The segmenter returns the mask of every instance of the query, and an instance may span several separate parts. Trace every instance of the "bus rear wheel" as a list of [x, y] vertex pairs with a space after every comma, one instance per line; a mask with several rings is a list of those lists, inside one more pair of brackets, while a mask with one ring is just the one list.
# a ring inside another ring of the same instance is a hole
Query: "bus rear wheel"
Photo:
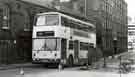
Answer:
[[73, 58], [72, 56], [69, 56], [68, 61], [69, 66], [72, 67], [73, 65], [73, 61], [74, 63]]

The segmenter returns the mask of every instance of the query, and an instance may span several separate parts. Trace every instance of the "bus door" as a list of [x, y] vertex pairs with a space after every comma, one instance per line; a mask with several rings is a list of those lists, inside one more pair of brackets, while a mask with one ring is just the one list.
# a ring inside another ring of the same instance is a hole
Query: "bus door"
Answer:
[[66, 59], [67, 51], [66, 53], [67, 47], [67, 40], [66, 39], [62, 39], [61, 42], [61, 58], [62, 60], [66, 60]]
[[78, 63], [78, 59], [79, 51], [79, 42], [80, 41], [76, 40], [74, 42], [74, 57], [75, 61], [73, 62]]
[[93, 56], [94, 48], [94, 44], [92, 43], [90, 43], [88, 47], [88, 64], [91, 65], [93, 60]]

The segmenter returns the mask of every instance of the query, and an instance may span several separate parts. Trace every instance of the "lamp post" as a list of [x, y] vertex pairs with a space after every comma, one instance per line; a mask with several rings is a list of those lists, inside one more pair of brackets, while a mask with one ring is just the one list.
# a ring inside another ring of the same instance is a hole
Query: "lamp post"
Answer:
[[113, 44], [114, 48], [113, 46], [114, 50], [112, 58], [114, 58], [114, 55], [117, 54], [117, 37], [114, 37], [113, 42]]
[[87, 17], [87, 0], [85, 0], [85, 17]]

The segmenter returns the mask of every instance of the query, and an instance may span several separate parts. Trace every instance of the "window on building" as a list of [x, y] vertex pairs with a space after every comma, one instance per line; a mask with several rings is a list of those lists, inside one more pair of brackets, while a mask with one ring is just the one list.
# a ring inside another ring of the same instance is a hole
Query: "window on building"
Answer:
[[8, 29], [9, 27], [9, 18], [8, 20], [9, 16], [9, 8], [5, 6], [4, 7], [0, 7], [0, 27], [3, 29]]

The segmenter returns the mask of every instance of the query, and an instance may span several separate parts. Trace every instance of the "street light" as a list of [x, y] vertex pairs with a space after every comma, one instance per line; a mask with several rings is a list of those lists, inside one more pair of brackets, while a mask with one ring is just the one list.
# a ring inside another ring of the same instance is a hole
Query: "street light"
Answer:
[[113, 40], [113, 44], [114, 50], [112, 58], [113, 57], [114, 59], [114, 55], [117, 54], [117, 38], [115, 36]]
[[85, 17], [87, 17], [87, 0], [85, 0]]

